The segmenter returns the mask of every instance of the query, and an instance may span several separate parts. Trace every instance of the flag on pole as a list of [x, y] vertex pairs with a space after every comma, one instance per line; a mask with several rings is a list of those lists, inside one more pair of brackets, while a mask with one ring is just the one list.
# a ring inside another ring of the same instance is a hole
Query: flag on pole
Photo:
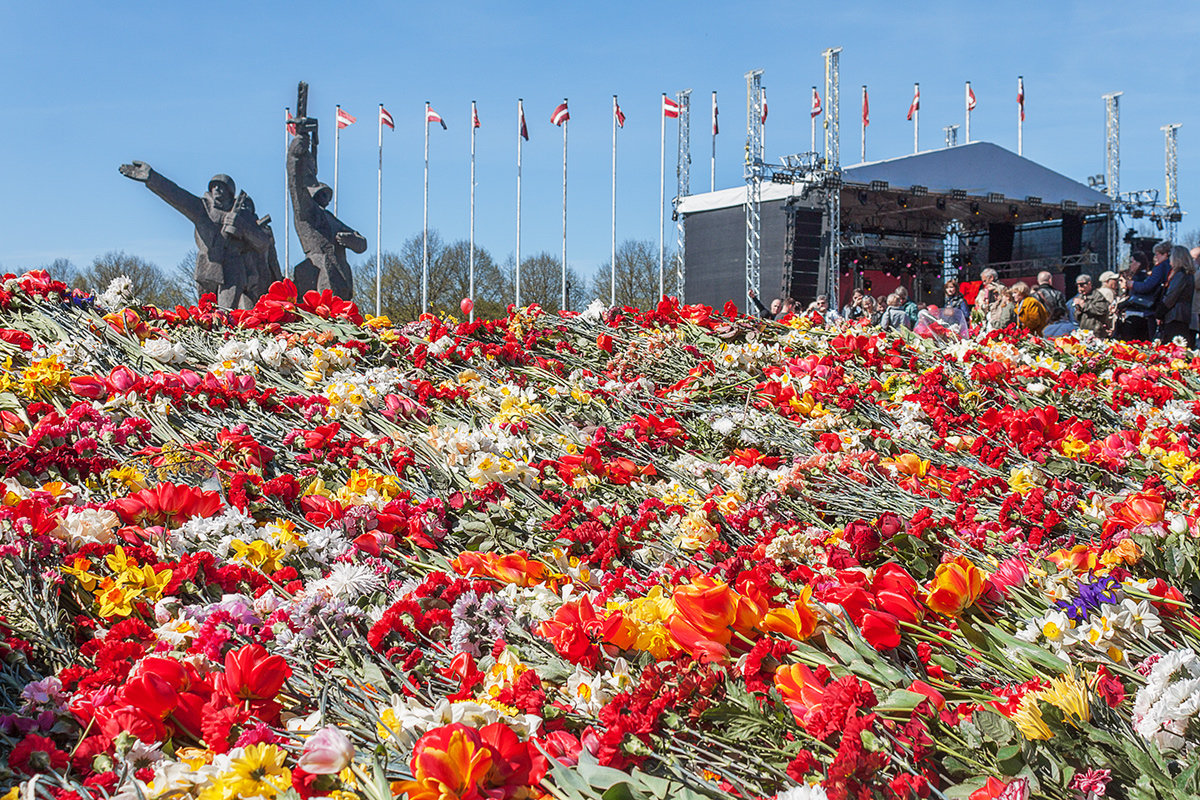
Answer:
[[919, 111], [920, 100], [919, 87], [914, 89], [914, 95], [907, 113], [907, 120], [911, 121], [915, 112]]
[[521, 138], [527, 141], [529, 140], [529, 135], [523, 108], [523, 104], [519, 101], [518, 107], [519, 113], [519, 131]]
[[337, 128], [341, 129], [353, 124], [356, 122], [356, 118], [344, 110], [339, 107], [337, 110]]
[[1025, 108], [1024, 110], [1025, 94], [1023, 84], [1023, 77], [1019, 77], [1018, 84], [1018, 93], [1017, 100], [1019, 107], [1019, 113], [1021, 122], [1025, 120]]
[[552, 114], [551, 121], [555, 126], [561, 126], [570, 119], [567, 102], [565, 101], [557, 106]]
[[976, 96], [968, 83], [966, 91], [967, 91], [967, 110], [972, 111], [976, 106]]
[[820, 96], [816, 87], [812, 87], [812, 105], [810, 115], [813, 118], [820, 115], [823, 110]]
[[481, 124], [478, 115], [477, 110], [473, 103], [472, 112], [472, 124], [473, 128], [480, 128]]
[[447, 129], [447, 125], [442, 117], [435, 111], [431, 107], [427, 106], [426, 117], [426, 123], [435, 122], [441, 124], [441, 125], [445, 131]]
[[380, 124], [385, 125], [394, 131], [394, 121], [392, 116], [381, 104], [380, 109]]
[[296, 127], [294, 122], [294, 118], [291, 114], [289, 109], [285, 109], [285, 123], [288, 134], [295, 136], [296, 134]]
[[765, 125], [768, 115], [768, 110], [766, 90], [765, 87], [761, 89], [762, 107], [761, 123]]
[[663, 100], [663, 116], [666, 118], [678, 118], [680, 105], [668, 97], [664, 95]]
[[868, 126], [870, 124], [868, 94], [864, 86], [863, 96], [862, 119], [862, 123], [864, 127]]
[[614, 111], [617, 123], [619, 127], [623, 128], [626, 118], [614, 96]]
[[718, 135], [719, 131], [718, 118], [719, 112], [718, 110], [717, 97], [715, 92], [713, 92], [712, 99], [712, 132], [714, 136]]

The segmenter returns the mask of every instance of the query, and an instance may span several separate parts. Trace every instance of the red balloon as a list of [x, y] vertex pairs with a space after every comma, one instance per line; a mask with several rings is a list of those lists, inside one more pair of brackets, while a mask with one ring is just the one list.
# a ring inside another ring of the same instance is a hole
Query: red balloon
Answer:
[[463, 298], [460, 304], [460, 308], [463, 315], [469, 316], [474, 308], [474, 304], [472, 298]]

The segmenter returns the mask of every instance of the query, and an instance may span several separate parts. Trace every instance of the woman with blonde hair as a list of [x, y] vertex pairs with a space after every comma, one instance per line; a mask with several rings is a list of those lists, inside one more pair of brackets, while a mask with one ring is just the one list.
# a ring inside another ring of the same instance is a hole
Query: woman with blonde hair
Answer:
[[1049, 313], [1043, 303], [1036, 297], [1032, 295], [1028, 284], [1022, 281], [1014, 284], [1010, 288], [1016, 308], [1018, 326], [1028, 330], [1037, 335], [1041, 334], [1049, 320]]

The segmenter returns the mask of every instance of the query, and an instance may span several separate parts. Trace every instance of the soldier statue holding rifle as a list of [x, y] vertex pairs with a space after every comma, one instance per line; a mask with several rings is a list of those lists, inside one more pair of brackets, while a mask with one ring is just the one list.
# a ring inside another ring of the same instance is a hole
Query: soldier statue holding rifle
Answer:
[[210, 179], [206, 193], [201, 197], [197, 197], [155, 171], [146, 162], [135, 161], [120, 166], [121, 175], [140, 182], [187, 218], [194, 225], [197, 248], [194, 277], [200, 294], [216, 294], [218, 305], [228, 308], [251, 308], [273, 281], [280, 278], [274, 240], [269, 217], [257, 218], [253, 203], [245, 192], [237, 194], [234, 182], [227, 174], [217, 174]]
[[345, 225], [326, 208], [332, 197], [331, 188], [317, 179], [317, 120], [307, 116], [307, 84], [301, 82], [298, 89], [297, 117], [294, 121], [296, 135], [290, 142], [287, 153], [287, 170], [296, 231], [306, 256], [306, 260], [296, 265], [293, 275], [301, 297], [308, 290], [331, 290], [333, 294], [346, 300], [353, 298], [352, 274], [346, 256], [347, 247], [357, 253], [365, 252], [368, 243], [361, 234]]

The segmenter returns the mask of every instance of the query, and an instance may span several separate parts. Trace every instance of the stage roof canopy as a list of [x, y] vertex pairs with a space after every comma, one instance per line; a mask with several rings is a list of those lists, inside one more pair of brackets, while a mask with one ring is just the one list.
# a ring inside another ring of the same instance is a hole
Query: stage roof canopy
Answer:
[[[951, 217], [970, 214], [1001, 217], [1013, 203], [1020, 206], [1021, 216], [1028, 218], [1026, 211], [1039, 207], [1046, 212], [1051, 205], [1062, 211], [1077, 209], [1077, 213], [1105, 213], [1110, 200], [1105, 194], [990, 142], [974, 142], [886, 160], [848, 166], [843, 169], [843, 205], [847, 205], [846, 193], [870, 189], [872, 193], [884, 192], [898, 196], [914, 195], [911, 211], [923, 210], [929, 216]], [[678, 209], [685, 214], [744, 205], [746, 193], [744, 185], [683, 198]], [[763, 181], [761, 197], [762, 201], [783, 200], [796, 195], [798, 184]], [[936, 208], [935, 196], [951, 197], [951, 207]], [[971, 209], [968, 199], [978, 199], [995, 208]]]

